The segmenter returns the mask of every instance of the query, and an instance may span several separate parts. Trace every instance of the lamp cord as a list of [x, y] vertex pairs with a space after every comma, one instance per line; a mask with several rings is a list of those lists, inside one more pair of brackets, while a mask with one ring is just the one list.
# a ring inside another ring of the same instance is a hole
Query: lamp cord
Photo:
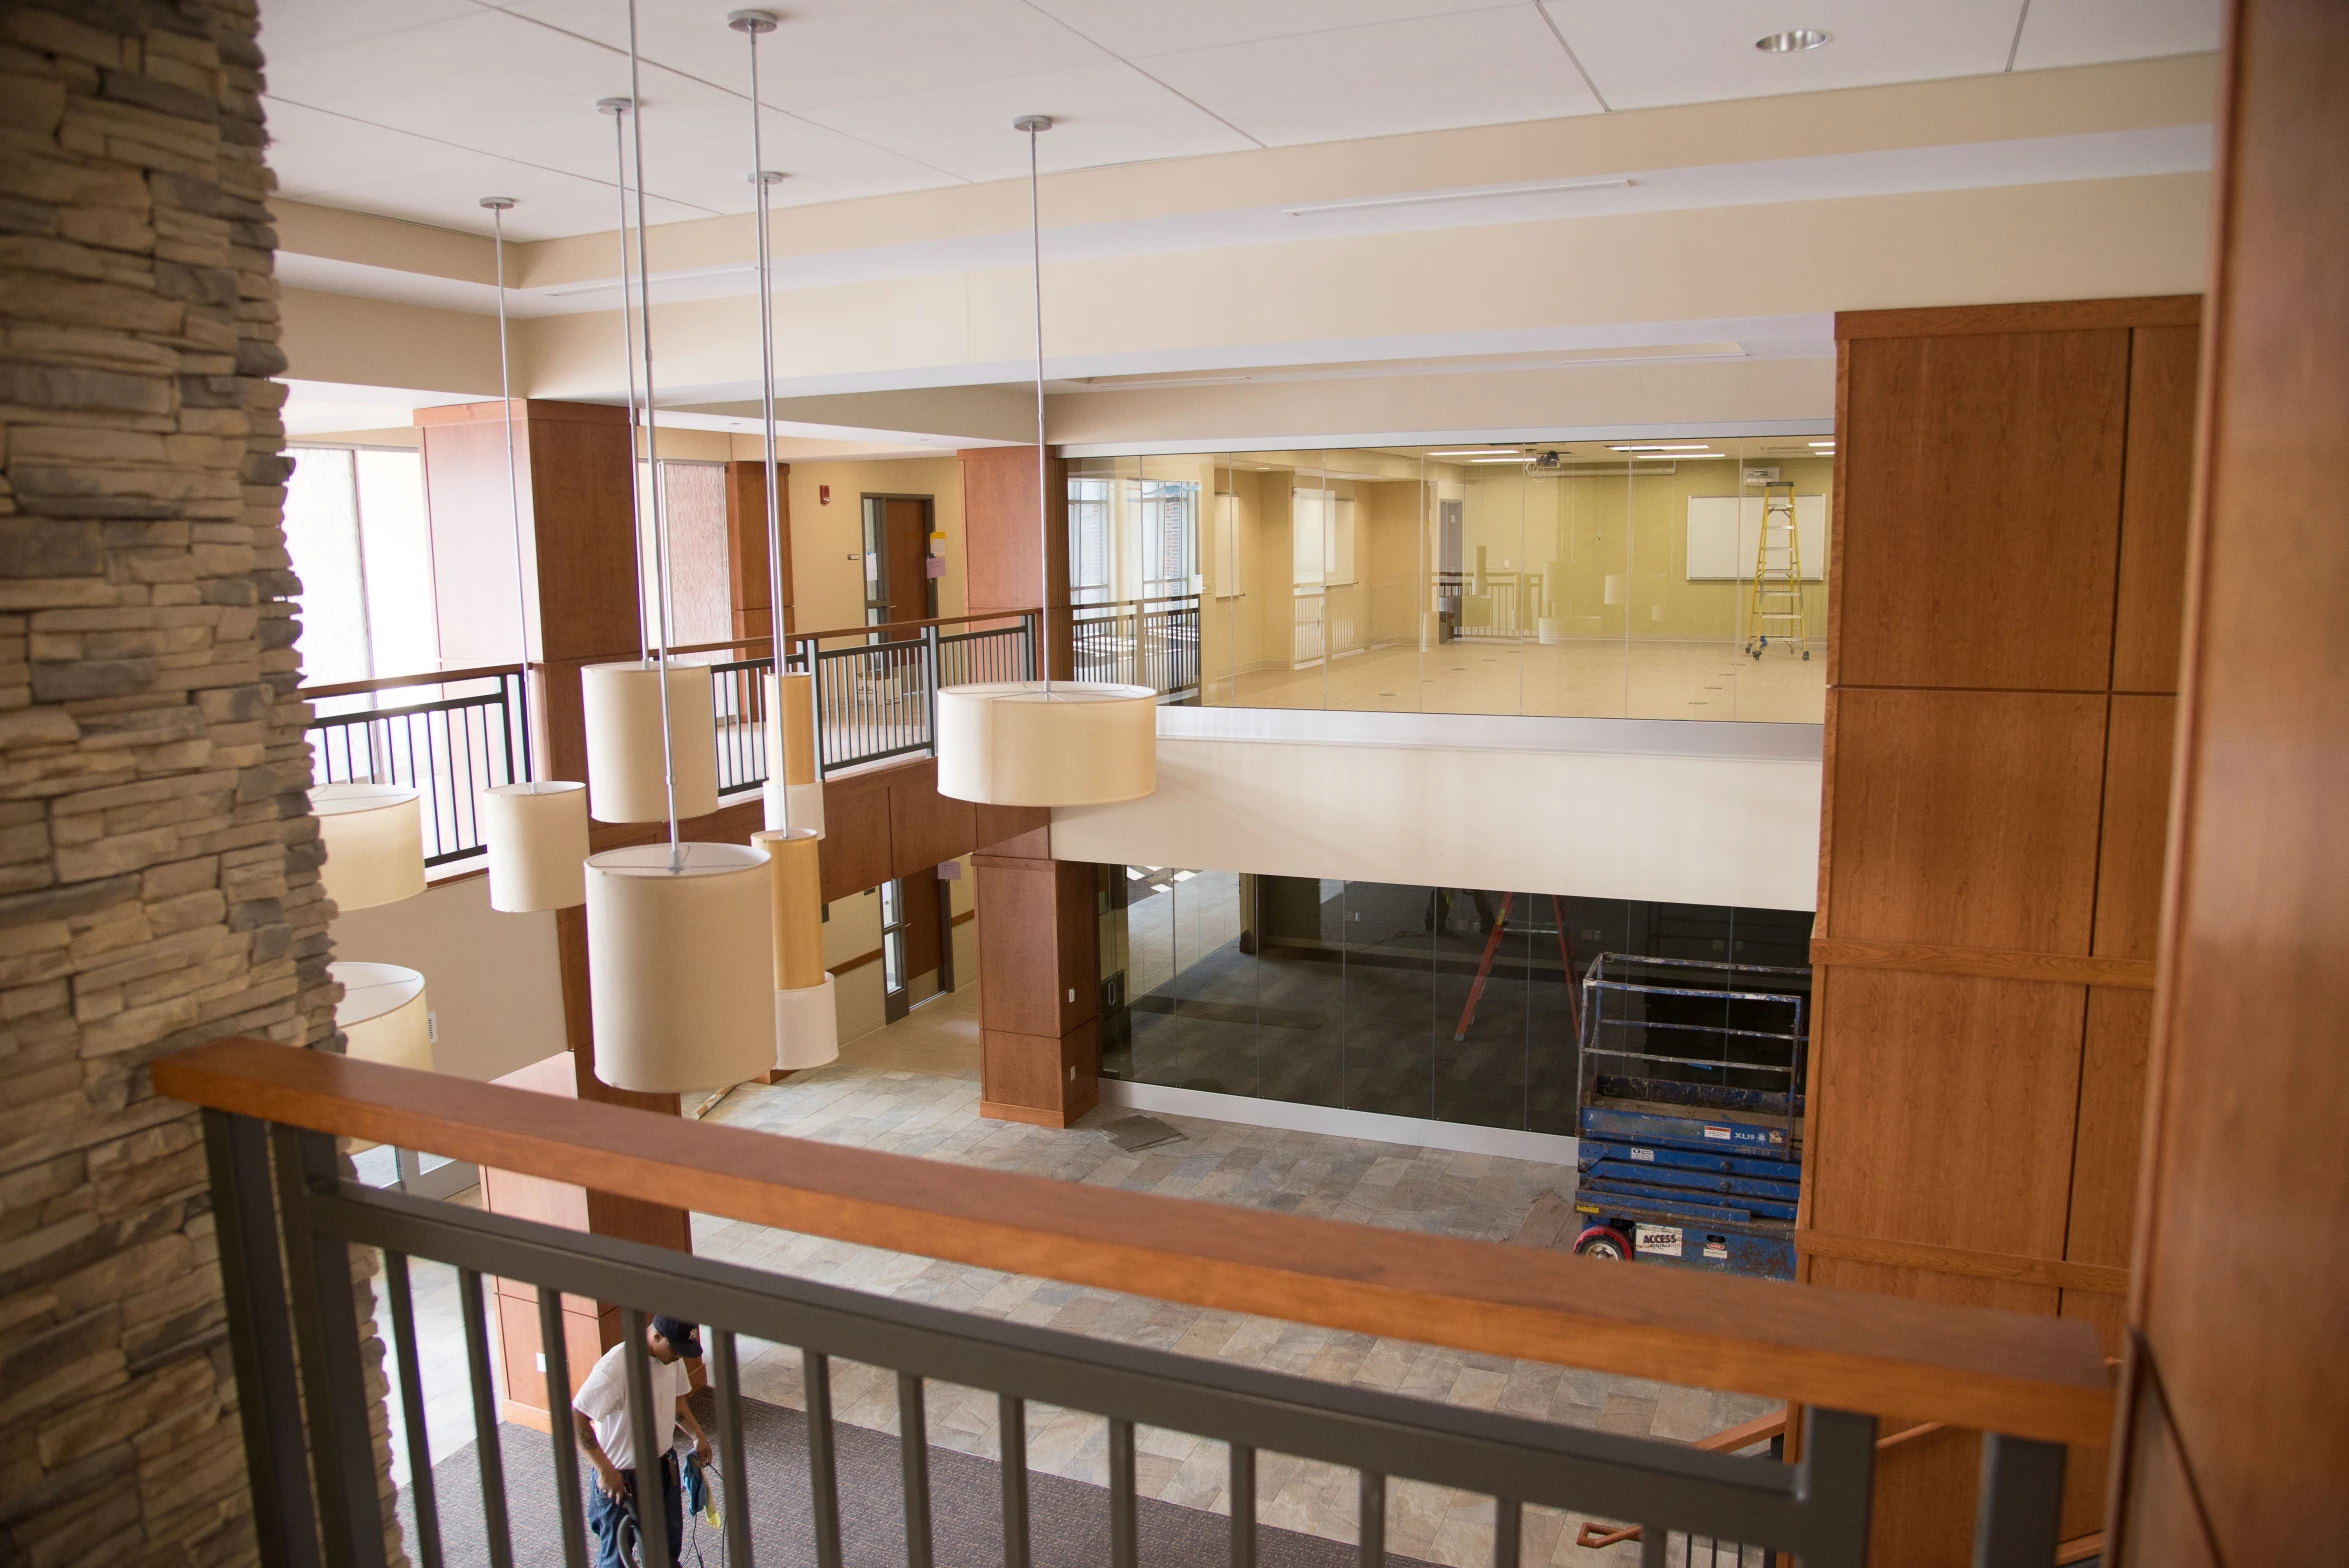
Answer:
[[669, 649], [672, 629], [669, 596], [669, 538], [657, 453], [656, 401], [651, 336], [649, 285], [636, 0], [627, 0], [630, 104], [639, 111], [630, 116], [637, 178], [635, 183], [637, 274], [642, 303], [642, 326], [639, 340], [643, 354], [646, 458], [654, 534], [655, 609], [658, 622], [658, 675], [671, 872], [682, 870], [670, 712]]
[[765, 505], [769, 556], [770, 638], [776, 676], [776, 708], [768, 723], [779, 728], [782, 723], [781, 682], [784, 672], [784, 601], [778, 460], [775, 415], [774, 337], [770, 240], [771, 207], [768, 178], [763, 156], [757, 41], [763, 29], [753, 25], [745, 29], [749, 42], [750, 88], [759, 283], [762, 365]]
[[1030, 143], [1031, 227], [1035, 338], [1035, 392], [1040, 549], [1039, 558], [1040, 581], [1038, 650], [1045, 699], [1051, 695], [1049, 557], [1051, 546], [1048, 497], [1046, 488], [1048, 468], [1045, 441], [1044, 338], [1041, 283], [1038, 137], [1044, 125], [1032, 121], [1026, 127]]
[[492, 210], [493, 219], [505, 450], [517, 575], [518, 638], [520, 647], [521, 681], [526, 688], [529, 681], [530, 634], [527, 573], [523, 540], [523, 526], [519, 508], [518, 473], [512, 404], [502, 222], [502, 211], [515, 204], [511, 198], [486, 198], [483, 204]]
[[642, 504], [637, 452], [637, 402], [634, 358], [636, 350], [628, 248], [628, 190], [625, 128], [620, 121], [632, 111], [632, 99], [605, 99], [597, 105], [613, 116], [615, 132], [615, 161], [619, 211], [620, 282], [622, 291], [623, 361], [627, 379], [628, 467], [632, 524], [638, 535], [632, 555], [636, 563], [634, 588], [639, 636], [639, 663], [648, 662], [648, 650], [644, 596], [641, 527]]

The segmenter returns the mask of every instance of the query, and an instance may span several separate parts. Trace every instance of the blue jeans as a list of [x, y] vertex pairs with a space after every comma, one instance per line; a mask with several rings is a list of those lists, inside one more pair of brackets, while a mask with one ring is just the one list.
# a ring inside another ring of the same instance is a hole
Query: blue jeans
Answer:
[[[590, 1491], [589, 1524], [597, 1540], [595, 1568], [629, 1568], [620, 1548], [623, 1529], [638, 1495], [636, 1469], [620, 1471], [627, 1493], [628, 1504], [616, 1502], [604, 1493], [591, 1471], [587, 1477]], [[674, 1454], [665, 1455], [661, 1466], [664, 1515], [667, 1524], [670, 1568], [676, 1568], [682, 1545], [683, 1522], [679, 1472]]]

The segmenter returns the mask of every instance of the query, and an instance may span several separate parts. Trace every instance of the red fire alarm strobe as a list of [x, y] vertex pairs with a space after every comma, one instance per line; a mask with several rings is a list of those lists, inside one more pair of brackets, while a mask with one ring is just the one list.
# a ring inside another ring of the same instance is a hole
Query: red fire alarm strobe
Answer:
[[819, 485], [819, 504], [828, 505], [831, 499], [830, 485]]

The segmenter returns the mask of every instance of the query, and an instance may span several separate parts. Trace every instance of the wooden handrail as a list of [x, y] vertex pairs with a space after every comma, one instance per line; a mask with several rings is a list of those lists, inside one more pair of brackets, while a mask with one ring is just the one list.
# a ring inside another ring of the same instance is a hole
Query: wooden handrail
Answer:
[[[809, 632], [787, 632], [784, 639], [788, 642], [918, 630], [932, 626], [942, 627], [988, 621], [1009, 621], [1034, 613], [1032, 609], [1006, 611], [849, 627]], [[759, 635], [704, 643], [672, 646], [668, 651], [672, 656], [742, 649], [771, 649], [774, 641], [772, 635]], [[613, 654], [610, 659], [625, 659], [627, 654]]]
[[450, 684], [468, 680], [498, 677], [519, 673], [523, 667], [517, 663], [373, 678], [367, 680], [297, 688], [295, 695], [301, 700], [312, 700], [398, 688]]
[[2088, 1323], [1582, 1257], [1084, 1185], [833, 1145], [467, 1081], [248, 1038], [226, 1038], [156, 1061], [151, 1071], [157, 1092], [222, 1111], [406, 1148], [771, 1227], [1088, 1286], [1475, 1352], [1588, 1368], [1881, 1415], [1899, 1412], [2040, 1440], [2101, 1446], [2109, 1442], [2114, 1396], [2098, 1342]]

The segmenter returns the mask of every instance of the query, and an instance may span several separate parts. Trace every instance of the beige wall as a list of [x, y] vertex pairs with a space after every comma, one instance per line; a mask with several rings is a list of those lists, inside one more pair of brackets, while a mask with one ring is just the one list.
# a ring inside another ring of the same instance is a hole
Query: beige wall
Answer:
[[[811, 631], [860, 626], [865, 622], [863, 563], [863, 537], [861, 497], [866, 494], [928, 495], [934, 500], [934, 528], [945, 533], [946, 574], [938, 583], [940, 616], [956, 616], [965, 612], [965, 554], [960, 460], [951, 457], [853, 462], [794, 462], [787, 480], [791, 515], [794, 621], [797, 630]], [[822, 485], [832, 490], [829, 505], [818, 500]]]
[[400, 964], [424, 974], [428, 1007], [436, 1016], [435, 1071], [485, 1082], [567, 1049], [554, 914], [504, 914], [490, 909], [487, 876], [474, 875], [438, 882], [413, 899], [339, 914], [331, 928], [337, 959]]
[[[1512, 888], [1528, 892], [1786, 909], [1808, 909], [1816, 900], [1820, 762], [1434, 746], [1190, 739], [1160, 736], [1157, 787], [1152, 796], [1120, 805], [1055, 809], [1051, 836], [1054, 858], [1423, 885]], [[1367, 730], [1390, 716], [1354, 715]]]

